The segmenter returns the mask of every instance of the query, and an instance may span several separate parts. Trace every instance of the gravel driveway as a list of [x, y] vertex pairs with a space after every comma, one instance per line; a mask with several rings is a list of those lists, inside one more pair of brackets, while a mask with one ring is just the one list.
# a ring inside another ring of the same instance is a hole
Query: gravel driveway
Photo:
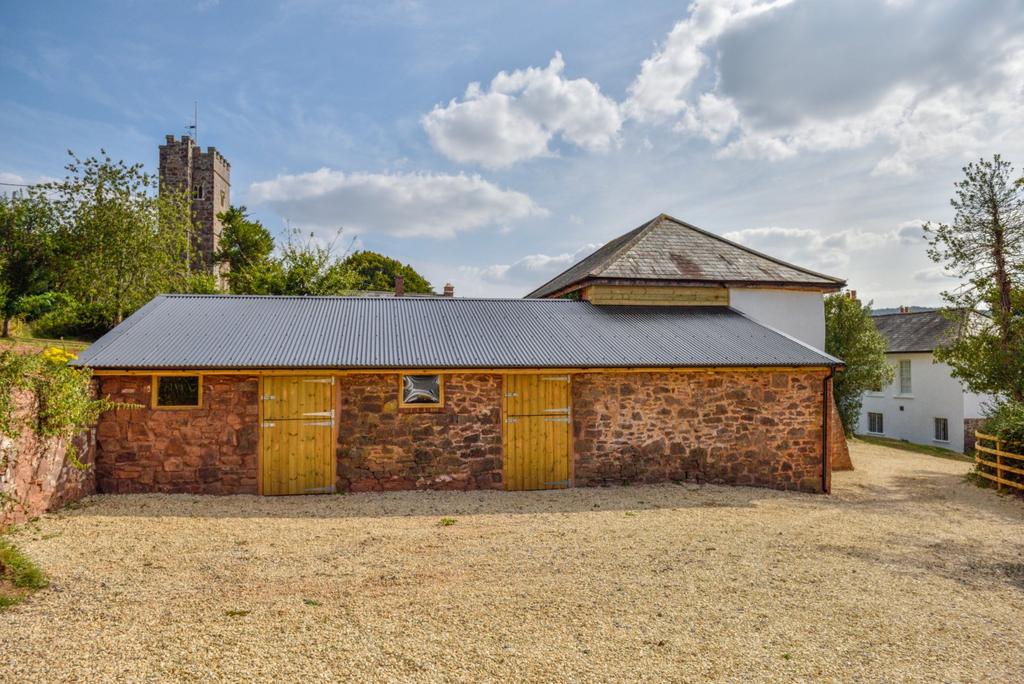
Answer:
[[21, 529], [15, 541], [51, 575], [53, 586], [0, 617], [0, 681], [427, 681], [1005, 681], [1021, 681], [1024, 671], [1024, 505], [964, 482], [969, 464], [856, 443], [851, 452], [858, 471], [836, 474], [832, 497], [724, 487], [671, 485], [529, 493], [406, 493], [267, 499], [254, 497], [100, 496]]

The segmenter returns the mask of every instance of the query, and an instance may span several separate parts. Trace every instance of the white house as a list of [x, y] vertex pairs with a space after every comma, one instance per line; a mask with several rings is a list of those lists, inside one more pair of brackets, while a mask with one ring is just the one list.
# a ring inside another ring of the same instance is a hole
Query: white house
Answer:
[[981, 417], [981, 408], [991, 397], [969, 392], [953, 377], [949, 366], [935, 361], [933, 352], [954, 333], [957, 324], [945, 318], [940, 311], [902, 312], [874, 316], [875, 325], [889, 343], [888, 358], [895, 368], [895, 381], [879, 391], [865, 393], [857, 433], [881, 436], [963, 452], [974, 447], [973, 433]]

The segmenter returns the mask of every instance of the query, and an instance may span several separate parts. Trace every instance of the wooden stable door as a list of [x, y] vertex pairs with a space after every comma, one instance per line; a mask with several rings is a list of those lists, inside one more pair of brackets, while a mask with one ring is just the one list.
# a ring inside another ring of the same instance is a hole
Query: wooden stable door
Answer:
[[335, 491], [334, 406], [334, 377], [264, 376], [261, 380], [261, 459], [260, 463], [261, 493], [267, 495], [329, 493]]
[[504, 477], [506, 490], [556, 489], [569, 487], [571, 483], [570, 458], [570, 444], [571, 416], [569, 375], [506, 375], [504, 381], [503, 415], [504, 419]]

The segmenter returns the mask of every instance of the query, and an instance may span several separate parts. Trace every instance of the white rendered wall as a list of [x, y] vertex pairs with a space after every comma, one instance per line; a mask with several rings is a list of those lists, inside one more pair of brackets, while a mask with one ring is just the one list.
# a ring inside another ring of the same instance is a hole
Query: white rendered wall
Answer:
[[[935, 364], [931, 353], [897, 354], [887, 354], [888, 361], [894, 366], [896, 380], [880, 393], [865, 392], [857, 433], [869, 435], [867, 412], [883, 413], [883, 436], [919, 444], [940, 447], [962, 452], [964, 447], [964, 417], [965, 403], [963, 389], [959, 382], [951, 377], [949, 367], [945, 364]], [[899, 360], [911, 359], [911, 376], [912, 392], [906, 395], [899, 394]], [[948, 423], [949, 442], [941, 442], [934, 440], [934, 421], [936, 417], [946, 418]]]
[[824, 350], [825, 340], [825, 326], [823, 297], [822, 293], [789, 290], [746, 288], [731, 288], [729, 292], [731, 306], [757, 321], [794, 337], [820, 350]]

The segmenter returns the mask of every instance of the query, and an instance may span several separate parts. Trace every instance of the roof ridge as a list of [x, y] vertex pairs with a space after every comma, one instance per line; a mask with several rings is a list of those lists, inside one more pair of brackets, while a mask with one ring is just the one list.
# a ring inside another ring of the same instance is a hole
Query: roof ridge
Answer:
[[606, 270], [621, 257], [622, 253], [633, 247], [644, 236], [663, 218], [668, 216], [665, 214], [660, 214], [622, 236], [621, 237], [635, 233], [632, 237], [624, 241], [615, 248], [604, 262], [598, 269], [591, 271], [588, 275], [598, 276]]
[[275, 300], [342, 300], [384, 302], [388, 301], [415, 302], [428, 302], [491, 301], [514, 302], [524, 301], [557, 302], [574, 304], [581, 303], [577, 300], [563, 299], [553, 299], [542, 297], [463, 297], [427, 296], [421, 297], [413, 296], [365, 297], [354, 295], [267, 295], [245, 294], [217, 294], [169, 293], [158, 295], [154, 298], [179, 299], [252, 299]]

